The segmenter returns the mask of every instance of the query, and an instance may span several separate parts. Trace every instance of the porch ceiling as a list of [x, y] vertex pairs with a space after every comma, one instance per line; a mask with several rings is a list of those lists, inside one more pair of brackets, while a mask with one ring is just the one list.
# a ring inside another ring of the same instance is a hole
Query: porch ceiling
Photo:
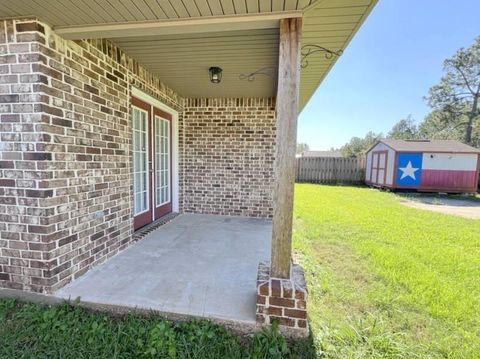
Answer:
[[301, 10], [317, 0], [14, 0], [0, 0], [0, 11], [3, 16], [16, 16], [35, 15], [55, 27], [64, 26], [143, 21], [193, 18], [215, 16], [255, 14], [288, 11]]
[[[111, 40], [141, 63], [184, 97], [270, 97], [275, 95], [277, 78], [276, 71], [278, 60], [278, 29], [260, 29], [257, 30], [229, 31], [217, 33], [188, 34], [163, 36], [115, 38]], [[220, 84], [212, 84], [209, 80], [208, 69], [212, 66], [220, 66], [223, 70], [223, 76]], [[240, 76], [266, 67], [267, 75], [257, 75], [254, 81], [241, 80]]]
[[[184, 97], [253, 97], [276, 96], [276, 70], [278, 58], [278, 27], [280, 18], [304, 16], [302, 45], [315, 44], [335, 51], [344, 49], [378, 0], [181, 0], [18, 0], [0, 0], [0, 18], [33, 15], [50, 24], [60, 34], [69, 39], [92, 38], [109, 38]], [[308, 57], [309, 65], [301, 71], [300, 97], [300, 110], [303, 108], [338, 58], [326, 59], [321, 52]], [[212, 85], [207, 78], [209, 66], [221, 66], [225, 73], [220, 85]], [[247, 74], [265, 68], [273, 75], [256, 75], [255, 81], [239, 80], [240, 74]]]

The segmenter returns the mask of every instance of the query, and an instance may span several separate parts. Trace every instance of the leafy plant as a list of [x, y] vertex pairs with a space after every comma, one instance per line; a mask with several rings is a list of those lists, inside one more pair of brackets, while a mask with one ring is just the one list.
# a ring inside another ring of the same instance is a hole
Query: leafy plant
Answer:
[[179, 323], [173, 323], [152, 315], [132, 314], [120, 317], [90, 312], [70, 303], [51, 307], [20, 303], [10, 300], [0, 300], [0, 358], [60, 358], [64, 359], [97, 358], [107, 359], [114, 358], [192, 358], [211, 359], [222, 358], [241, 359], [254, 357], [259, 358], [283, 358], [288, 352], [296, 353], [294, 358], [303, 358], [308, 349], [304, 344], [297, 346], [296, 342], [290, 345], [276, 332], [259, 334], [255, 339], [237, 336], [223, 327], [204, 320]]
[[161, 357], [176, 358], [177, 353], [176, 342], [176, 336], [174, 331], [170, 324], [166, 322], [160, 322], [153, 327], [150, 331], [148, 335], [148, 339], [146, 344], [145, 355], [154, 358], [159, 356]]
[[274, 359], [278, 358], [279, 359], [283, 358], [289, 355], [290, 353], [287, 343], [284, 337], [279, 334], [278, 327], [278, 322], [274, 321], [270, 329], [265, 329], [258, 333], [254, 336], [253, 355], [254, 359], [270, 358]]

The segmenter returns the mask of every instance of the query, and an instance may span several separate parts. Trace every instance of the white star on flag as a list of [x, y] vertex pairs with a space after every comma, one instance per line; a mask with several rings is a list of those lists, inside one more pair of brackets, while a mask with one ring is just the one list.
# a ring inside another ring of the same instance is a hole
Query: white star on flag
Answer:
[[419, 168], [414, 168], [412, 165], [411, 161], [409, 161], [406, 167], [402, 167], [398, 168], [402, 171], [402, 175], [400, 179], [404, 179], [406, 177], [410, 177], [414, 180], [416, 180], [415, 173], [415, 172], [419, 170]]

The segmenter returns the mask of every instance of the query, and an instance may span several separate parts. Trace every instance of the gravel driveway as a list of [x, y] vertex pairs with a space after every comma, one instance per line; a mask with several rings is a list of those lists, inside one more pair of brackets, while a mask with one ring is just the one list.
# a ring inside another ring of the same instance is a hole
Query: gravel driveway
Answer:
[[480, 219], [480, 201], [466, 198], [459, 198], [437, 197], [425, 195], [426, 196], [420, 196], [407, 199], [402, 197], [401, 203], [407, 206], [420, 209], [428, 210], [441, 213], [455, 215], [472, 219]]

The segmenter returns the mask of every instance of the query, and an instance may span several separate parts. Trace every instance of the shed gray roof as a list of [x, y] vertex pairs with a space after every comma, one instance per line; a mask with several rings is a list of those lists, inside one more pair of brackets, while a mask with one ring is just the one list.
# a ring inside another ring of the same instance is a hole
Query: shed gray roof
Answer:
[[472, 147], [455, 140], [402, 140], [388, 139], [384, 139], [379, 141], [385, 144], [395, 150], [399, 151], [403, 151], [434, 152], [463, 153], [480, 153], [480, 149]]

